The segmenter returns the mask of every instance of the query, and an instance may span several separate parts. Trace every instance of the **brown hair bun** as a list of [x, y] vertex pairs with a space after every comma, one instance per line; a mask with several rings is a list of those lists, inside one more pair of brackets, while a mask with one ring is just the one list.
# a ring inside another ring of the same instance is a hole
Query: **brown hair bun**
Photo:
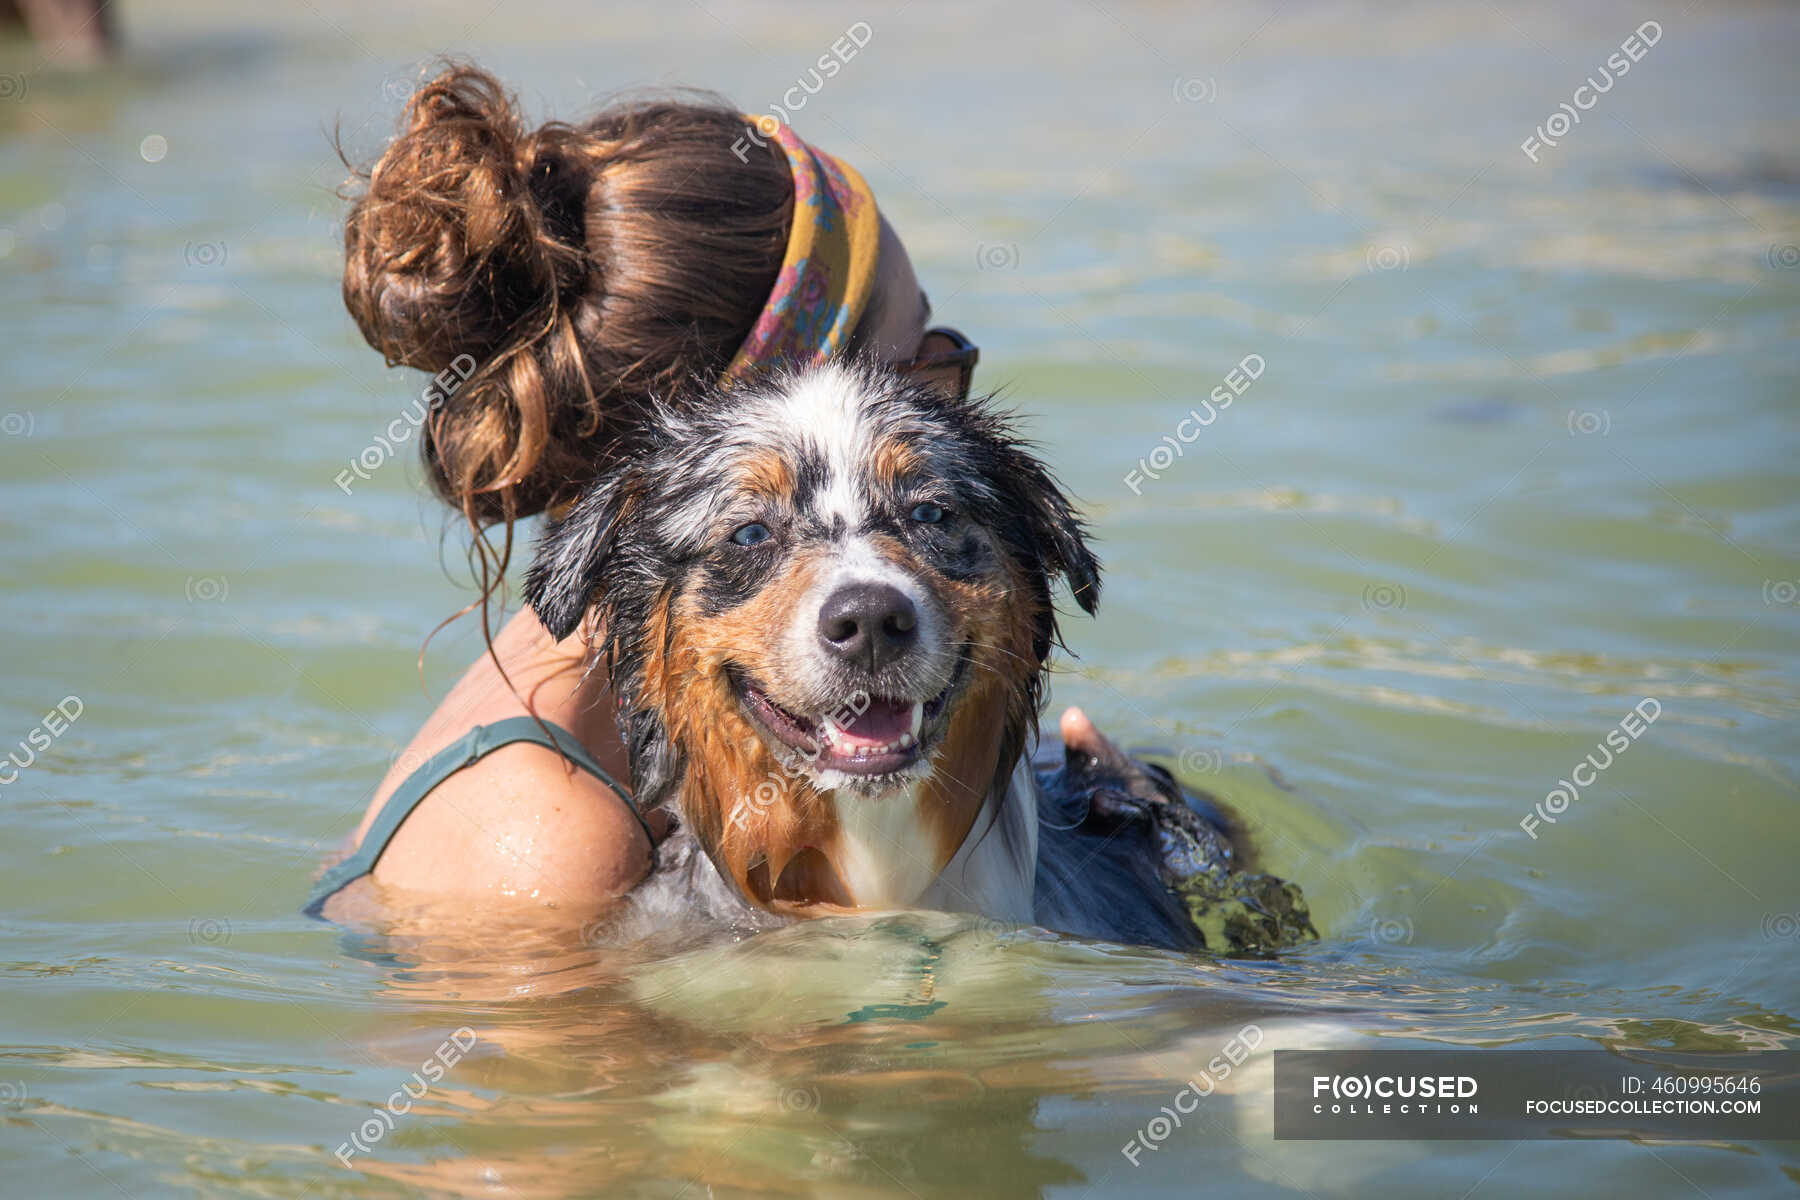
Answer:
[[779, 151], [748, 138], [745, 117], [711, 96], [617, 102], [580, 126], [551, 122], [530, 131], [498, 79], [472, 65], [451, 64], [417, 90], [407, 104], [398, 135], [361, 179], [346, 219], [343, 299], [365, 338], [389, 363], [439, 373], [467, 354], [476, 364], [472, 374], [432, 409], [420, 446], [433, 489], [480, 531], [494, 524], [522, 518], [573, 498], [597, 475], [621, 417], [721, 370], [747, 335], [778, 275], [792, 209], [792, 181]]

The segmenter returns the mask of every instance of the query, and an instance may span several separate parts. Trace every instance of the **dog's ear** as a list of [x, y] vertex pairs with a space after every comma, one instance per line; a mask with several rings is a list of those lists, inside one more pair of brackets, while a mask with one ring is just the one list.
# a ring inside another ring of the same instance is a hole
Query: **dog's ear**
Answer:
[[549, 525], [540, 537], [532, 564], [525, 577], [523, 596], [548, 631], [559, 641], [577, 630], [589, 607], [591, 597], [617, 547], [619, 532], [642, 493], [634, 472], [627, 468], [609, 473], [586, 492], [564, 518]]
[[1090, 615], [1096, 611], [1100, 590], [1100, 565], [1087, 544], [1087, 528], [1043, 463], [1026, 449], [1007, 421], [991, 412], [983, 434], [985, 465], [979, 469], [996, 491], [1000, 510], [991, 516], [1017, 562], [1035, 577], [1031, 582], [1039, 607], [1033, 641], [1037, 661], [1045, 662], [1059, 635], [1052, 591], [1058, 576], [1067, 580], [1077, 604]]
[[1101, 584], [1099, 563], [1087, 544], [1088, 530], [1042, 462], [1023, 452], [1018, 456], [1025, 460], [1022, 495], [1028, 525], [1047, 575], [1053, 578], [1060, 574], [1068, 581], [1074, 598], [1083, 611], [1093, 616], [1097, 608]]
[[1061, 489], [1040, 460], [1014, 442], [1003, 446], [1002, 464], [996, 480], [1024, 535], [1021, 547], [1036, 561], [1049, 583], [1059, 576], [1067, 580], [1078, 605], [1091, 616], [1097, 609], [1100, 590], [1100, 564], [1087, 545], [1088, 531]]

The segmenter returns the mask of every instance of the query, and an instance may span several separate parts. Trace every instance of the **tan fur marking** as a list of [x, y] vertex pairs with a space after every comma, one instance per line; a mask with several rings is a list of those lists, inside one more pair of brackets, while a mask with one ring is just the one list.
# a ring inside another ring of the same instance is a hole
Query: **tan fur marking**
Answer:
[[690, 602], [678, 604], [666, 617], [673, 632], [670, 666], [652, 703], [661, 711], [671, 740], [688, 749], [687, 778], [682, 801], [683, 816], [717, 864], [749, 895], [765, 905], [773, 898], [789, 862], [804, 849], [829, 845], [836, 833], [836, 814], [828, 793], [819, 793], [806, 776], [792, 774], [773, 757], [743, 711], [724, 669], [734, 663], [776, 697], [790, 692], [788, 676], [775, 652], [782, 624], [812, 585], [818, 564], [804, 559], [750, 601], [732, 612], [708, 617]]
[[897, 490], [920, 472], [924, 462], [915, 448], [902, 440], [890, 437], [879, 440], [871, 457], [870, 466], [872, 478], [877, 487]]
[[789, 499], [795, 494], [796, 484], [790, 465], [782, 454], [773, 450], [763, 450], [740, 461], [737, 470], [746, 486], [756, 494], [778, 499]]
[[968, 835], [1003, 764], [1000, 757], [1022, 753], [1025, 731], [1033, 715], [1026, 708], [1027, 683], [1040, 667], [1033, 655], [1034, 604], [1023, 602], [1031, 594], [1015, 570], [1008, 570], [1006, 581], [945, 585], [944, 598], [963, 639], [974, 644], [971, 678], [952, 713], [946, 736], [933, 762], [934, 770], [920, 798], [920, 818], [935, 836], [940, 868], [949, 862]]

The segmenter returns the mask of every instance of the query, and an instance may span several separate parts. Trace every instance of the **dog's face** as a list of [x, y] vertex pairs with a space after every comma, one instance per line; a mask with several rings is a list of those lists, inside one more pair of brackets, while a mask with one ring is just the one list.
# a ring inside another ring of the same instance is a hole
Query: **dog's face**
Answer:
[[1040, 463], [1022, 449], [1003, 418], [983, 401], [954, 401], [875, 370], [832, 365], [719, 396], [689, 411], [653, 415], [613, 469], [544, 537], [526, 584], [527, 599], [556, 637], [568, 637], [591, 611], [620, 705], [640, 804], [674, 803], [722, 872], [762, 906], [910, 904], [958, 849], [990, 792], [1006, 782], [1036, 714], [1043, 664], [1056, 634], [1050, 584], [1064, 575], [1083, 609], [1093, 611], [1100, 581], [1079, 521]]

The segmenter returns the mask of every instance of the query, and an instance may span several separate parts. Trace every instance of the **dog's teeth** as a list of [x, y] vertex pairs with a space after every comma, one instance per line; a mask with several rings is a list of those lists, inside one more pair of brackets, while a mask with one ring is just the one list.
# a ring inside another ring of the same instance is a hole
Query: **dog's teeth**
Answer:
[[903, 733], [896, 744], [898, 748], [905, 749], [910, 748], [915, 744], [917, 739], [912, 732]]
[[907, 737], [916, 740], [922, 729], [924, 704], [916, 703], [911, 706], [911, 726]]

